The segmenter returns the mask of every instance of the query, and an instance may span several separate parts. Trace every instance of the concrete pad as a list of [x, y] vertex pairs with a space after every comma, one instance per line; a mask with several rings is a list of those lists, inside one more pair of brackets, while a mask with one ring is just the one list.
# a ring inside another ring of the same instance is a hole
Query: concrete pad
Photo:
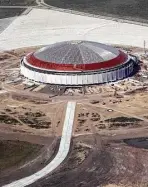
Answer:
[[71, 14], [52, 10], [34, 9], [28, 14], [21, 16], [15, 19], [12, 23], [4, 32], [0, 34], [0, 44], [1, 42], [0, 50], [9, 50], [24, 47], [41, 45], [45, 45], [60, 41], [69, 40], [90, 40], [104, 43], [113, 44], [119, 44], [130, 45], [134, 46], [143, 47], [144, 39], [148, 44], [148, 27], [126, 23], [121, 23], [114, 21], [97, 18]]

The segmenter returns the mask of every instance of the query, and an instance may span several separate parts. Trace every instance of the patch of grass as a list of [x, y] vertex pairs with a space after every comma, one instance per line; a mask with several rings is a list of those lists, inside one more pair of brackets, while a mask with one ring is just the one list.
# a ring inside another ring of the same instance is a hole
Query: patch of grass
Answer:
[[32, 128], [39, 129], [47, 129], [51, 127], [51, 121], [46, 119], [45, 117], [46, 117], [45, 113], [38, 111], [36, 112], [25, 112], [24, 115], [20, 115], [19, 118], [22, 122]]
[[1, 0], [0, 3], [1, 6], [23, 6], [36, 5], [36, 1], [34, 0]]
[[136, 118], [130, 117], [126, 117], [122, 116], [120, 117], [113, 118], [107, 119], [106, 118], [105, 122], [139, 122], [143, 120], [141, 120]]
[[147, 20], [148, 14], [147, 8], [148, 6], [148, 1], [144, 0], [126, 0], [122, 1], [118, 0], [45, 0], [46, 3], [53, 6], [61, 8], [74, 10], [89, 13], [99, 15], [107, 16], [111, 16], [116, 17], [129, 19], [137, 21], [142, 21], [142, 18], [144, 22], [148, 22]]
[[0, 19], [11, 17], [19, 16], [22, 12], [23, 13], [24, 10], [25, 12], [25, 8], [0, 8]]
[[99, 121], [101, 119], [99, 118], [91, 118], [91, 121]]
[[9, 116], [4, 114], [0, 114], [0, 122], [2, 123], [14, 125], [21, 125], [20, 122], [13, 118]]
[[111, 123], [109, 127], [109, 128], [120, 127], [125, 127], [132, 126], [136, 126], [136, 124], [134, 123]]
[[41, 148], [42, 146], [29, 143], [25, 142], [15, 141], [0, 141], [0, 171], [1, 171], [5, 169], [21, 163], [22, 163], [26, 162], [24, 161], [32, 157], [37, 154], [37, 153]]
[[43, 121], [39, 122], [39, 120], [37, 124], [33, 124], [29, 125], [29, 127], [37, 129], [47, 129], [51, 127], [51, 122], [41, 122]]
[[71, 153], [70, 153], [67, 163], [65, 164], [64, 171], [68, 171], [77, 167], [84, 162], [84, 161], [87, 157], [90, 151], [90, 148], [86, 147], [76, 144], [75, 146], [74, 144], [74, 146]]
[[47, 129], [51, 127], [51, 122], [49, 121], [47, 121], [43, 119], [39, 119], [35, 117], [30, 116], [26, 117], [21, 115], [20, 117], [19, 115], [19, 119], [24, 123], [28, 125], [29, 127], [39, 129]]

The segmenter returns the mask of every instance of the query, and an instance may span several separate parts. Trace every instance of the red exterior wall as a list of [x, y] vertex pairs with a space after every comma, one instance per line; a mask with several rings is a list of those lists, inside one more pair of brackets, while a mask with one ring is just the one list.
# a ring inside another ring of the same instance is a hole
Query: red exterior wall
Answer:
[[128, 56], [123, 52], [121, 50], [119, 56], [111, 60], [103, 62], [86, 64], [79, 64], [75, 65], [71, 64], [58, 64], [50, 62], [45, 62], [38, 59], [34, 57], [33, 53], [27, 56], [27, 59], [28, 63], [34, 66], [39, 68], [43, 68], [49, 70], [53, 70], [72, 71], [82, 71], [93, 70], [106, 69], [114, 67], [123, 63], [128, 59]]

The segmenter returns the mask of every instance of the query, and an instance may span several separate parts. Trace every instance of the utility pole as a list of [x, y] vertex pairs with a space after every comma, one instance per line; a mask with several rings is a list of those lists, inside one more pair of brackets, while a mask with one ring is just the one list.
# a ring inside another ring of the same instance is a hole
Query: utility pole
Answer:
[[146, 57], [146, 41], [144, 39], [144, 53]]

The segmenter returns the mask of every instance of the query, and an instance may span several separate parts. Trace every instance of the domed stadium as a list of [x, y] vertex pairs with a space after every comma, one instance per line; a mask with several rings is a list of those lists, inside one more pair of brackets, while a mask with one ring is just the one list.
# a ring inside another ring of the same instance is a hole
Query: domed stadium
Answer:
[[55, 43], [37, 50], [36, 52], [30, 53], [23, 58], [21, 62], [21, 74], [31, 80], [43, 83], [72, 86], [82, 85], [86, 85], [99, 84], [120, 80], [129, 77], [134, 71], [135, 64], [137, 63], [137, 59], [134, 57], [125, 53], [122, 51], [110, 46], [104, 44], [88, 41], [65, 41], [63, 42]]

